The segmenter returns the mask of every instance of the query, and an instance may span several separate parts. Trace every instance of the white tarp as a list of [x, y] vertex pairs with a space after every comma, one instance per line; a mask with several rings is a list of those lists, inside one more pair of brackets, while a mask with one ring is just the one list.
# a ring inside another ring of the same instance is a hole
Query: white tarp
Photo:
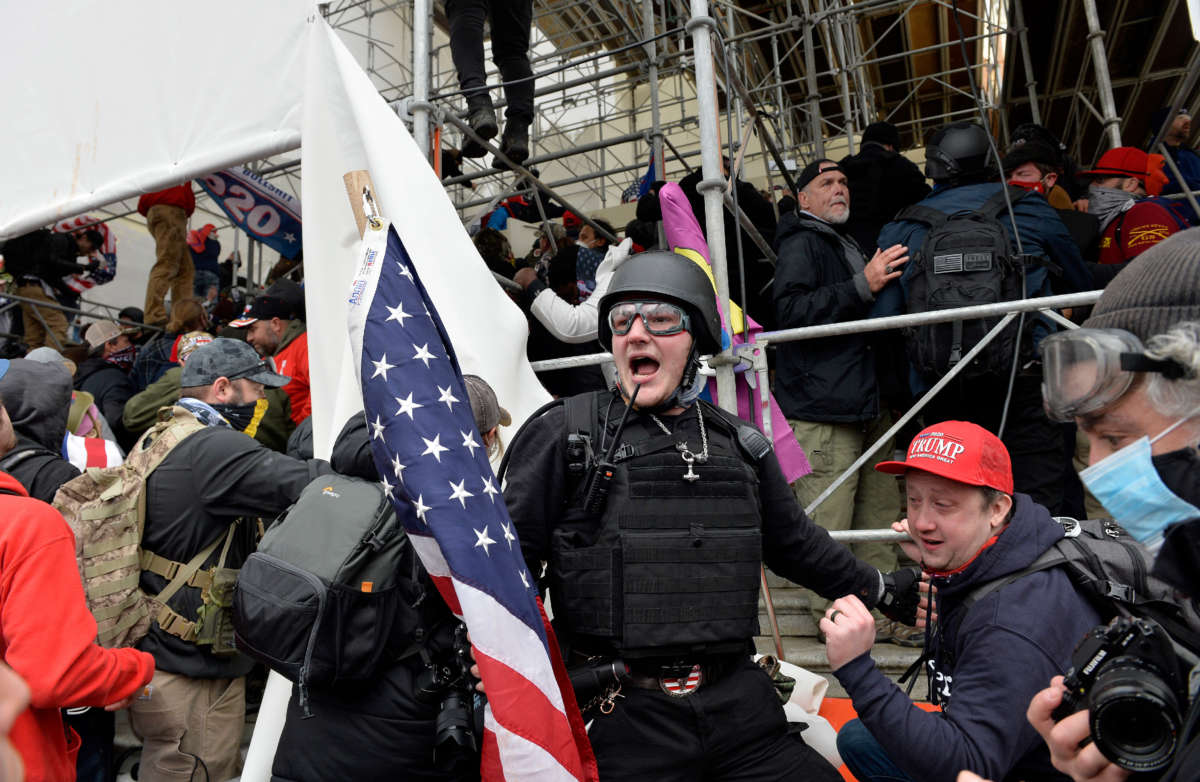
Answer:
[[[311, 27], [305, 89], [302, 159], [302, 197], [310, 366], [311, 370], [315, 453], [326, 454], [347, 417], [362, 409], [347, 333], [347, 301], [360, 239], [342, 176], [349, 171], [367, 170], [372, 178], [380, 213], [390, 219], [401, 237], [446, 328], [464, 372], [485, 377], [518, 424], [549, 398], [525, 359], [526, 322], [518, 307], [501, 291], [463, 229], [451, 201], [401, 121], [381, 97], [337, 36], [322, 20]], [[241, 779], [251, 782], [266, 782], [291, 684], [272, 673]]]
[[318, 17], [312, 0], [208, 0], [199, 4], [121, 0], [6, 3], [0, 46], [6, 66], [0, 92], [5, 118], [0, 127], [3, 179], [0, 189], [0, 238], [10, 237], [121, 199], [173, 185], [202, 174], [299, 147], [307, 27]]

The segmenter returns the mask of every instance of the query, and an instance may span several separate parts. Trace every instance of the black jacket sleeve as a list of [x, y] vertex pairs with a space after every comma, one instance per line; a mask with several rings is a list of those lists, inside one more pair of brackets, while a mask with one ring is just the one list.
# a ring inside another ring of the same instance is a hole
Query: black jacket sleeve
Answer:
[[517, 530], [523, 553], [532, 574], [541, 572], [540, 563], [549, 559], [551, 532], [561, 516], [566, 492], [565, 461], [565, 413], [563, 407], [555, 407], [538, 418], [529, 421], [514, 440], [504, 483], [504, 494], [509, 514]]
[[826, 530], [813, 522], [801, 508], [783, 474], [774, 453], [769, 453], [759, 462], [760, 493], [763, 510], [763, 540], [764, 562], [773, 572], [831, 599], [854, 593], [870, 608], [877, 602], [882, 585], [879, 571], [856, 558], [848, 548], [834, 541]]
[[833, 282], [827, 275], [827, 266], [831, 263], [843, 264], [842, 259], [832, 257], [833, 249], [813, 231], [800, 231], [785, 238], [779, 249], [773, 292], [778, 328], [791, 328], [853, 320], [865, 317], [872, 303], [863, 299], [856, 287], [853, 276]]

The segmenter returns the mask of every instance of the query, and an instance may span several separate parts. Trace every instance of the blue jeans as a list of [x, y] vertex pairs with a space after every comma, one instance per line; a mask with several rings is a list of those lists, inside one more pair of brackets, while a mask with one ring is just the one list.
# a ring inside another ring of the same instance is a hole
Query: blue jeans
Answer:
[[885, 750], [860, 720], [855, 719], [846, 723], [837, 734], [837, 749], [847, 767], [859, 782], [915, 782], [892, 761]]

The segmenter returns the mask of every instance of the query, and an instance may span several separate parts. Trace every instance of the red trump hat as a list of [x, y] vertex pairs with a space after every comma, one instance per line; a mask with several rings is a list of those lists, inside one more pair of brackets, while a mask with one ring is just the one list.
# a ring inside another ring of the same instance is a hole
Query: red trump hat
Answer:
[[1011, 495], [1014, 491], [1010, 456], [1000, 439], [990, 432], [974, 423], [959, 421], [947, 421], [927, 427], [912, 440], [905, 461], [884, 461], [875, 466], [876, 470], [884, 473], [901, 475], [911, 470], [919, 470], [965, 484], [992, 488]]

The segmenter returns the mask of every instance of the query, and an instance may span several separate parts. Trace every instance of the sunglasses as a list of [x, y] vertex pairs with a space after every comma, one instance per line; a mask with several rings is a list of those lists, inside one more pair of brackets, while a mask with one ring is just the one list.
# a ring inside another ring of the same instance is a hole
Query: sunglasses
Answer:
[[685, 331], [690, 331], [690, 318], [682, 308], [674, 304], [658, 301], [626, 301], [615, 304], [609, 311], [607, 317], [608, 324], [613, 334], [620, 336], [626, 335], [631, 329], [636, 318], [640, 316], [644, 327], [648, 333], [659, 336], [673, 335]]
[[243, 369], [239, 369], [224, 376], [231, 381], [251, 376], [263, 371], [274, 373], [276, 369], [272, 357], [266, 357]]

